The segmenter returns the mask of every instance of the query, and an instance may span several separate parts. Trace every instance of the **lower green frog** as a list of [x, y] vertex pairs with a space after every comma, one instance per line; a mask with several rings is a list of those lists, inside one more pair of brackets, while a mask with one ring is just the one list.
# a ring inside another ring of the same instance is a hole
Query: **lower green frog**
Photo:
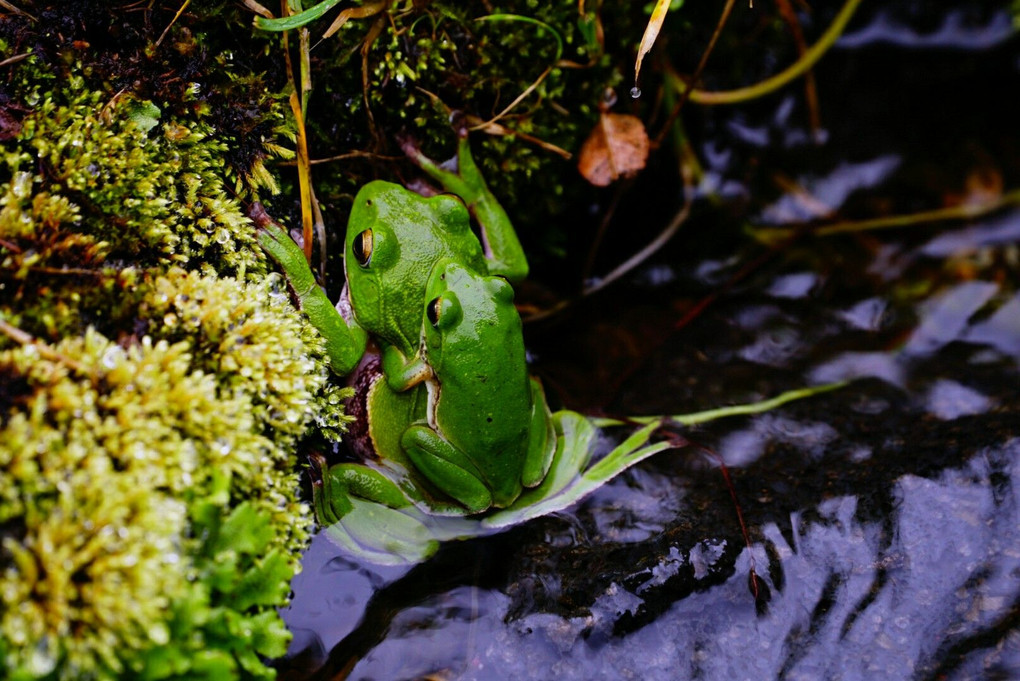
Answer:
[[428, 397], [427, 422], [411, 425], [401, 436], [401, 445], [417, 469], [444, 492], [475, 513], [493, 506], [505, 508], [519, 496], [523, 487], [534, 487], [545, 477], [556, 444], [544, 396], [538, 384], [528, 377], [521, 322], [513, 303], [514, 291], [504, 278], [480, 275], [450, 259], [434, 266], [426, 291], [420, 362], [431, 367], [432, 378], [427, 380]]
[[377, 464], [340, 464], [340, 495], [351, 493], [393, 505], [394, 491], [382, 478], [405, 490], [401, 493], [432, 511], [445, 514], [478, 513], [493, 507], [504, 508], [515, 502], [524, 488], [534, 487], [545, 479], [558, 441], [541, 385], [528, 376], [520, 318], [513, 304], [513, 288], [501, 277], [483, 276], [452, 260], [442, 260], [433, 269], [426, 288], [427, 303], [422, 307], [422, 346], [418, 362], [428, 365], [424, 405], [419, 391], [395, 392], [386, 382], [368, 380], [359, 386], [364, 399], [355, 410], [362, 414]]

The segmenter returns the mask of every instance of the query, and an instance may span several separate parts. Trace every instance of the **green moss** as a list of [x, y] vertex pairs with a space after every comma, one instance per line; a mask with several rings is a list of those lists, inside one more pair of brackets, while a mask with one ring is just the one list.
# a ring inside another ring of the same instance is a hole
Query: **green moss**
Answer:
[[[241, 580], [272, 552], [288, 556], [282, 590], [296, 566], [295, 546], [304, 543], [310, 518], [306, 507], [295, 500], [296, 482], [289, 468], [278, 465], [287, 457], [269, 436], [253, 429], [253, 391], [221, 391], [216, 376], [195, 368], [188, 342], [144, 341], [126, 349], [94, 332], [54, 345], [52, 358], [43, 357], [36, 346], [28, 346], [0, 354], [0, 375], [19, 375], [21, 391], [4, 396], [18, 407], [8, 411], [0, 435], [0, 518], [4, 520], [3, 574], [0, 580], [0, 630], [9, 645], [3, 663], [12, 674], [44, 675], [55, 669], [59, 678], [118, 674], [145, 666], [144, 650], [169, 645], [176, 622], [166, 616], [180, 603], [200, 599], [215, 608], [225, 595], [217, 583], [202, 578], [204, 551], [215, 557], [232, 547], [217, 546], [188, 522], [188, 510], [211, 505], [216, 515], [228, 515], [257, 477], [269, 489], [254, 501], [246, 501], [251, 525], [265, 528], [257, 541], [216, 567], [228, 566], [232, 582]], [[201, 626], [173, 644], [196, 652], [206, 647]], [[247, 599], [235, 614], [259, 615], [266, 601]], [[281, 501], [288, 514], [288, 524], [276, 517]], [[248, 484], [230, 483], [235, 476]]]
[[222, 157], [227, 148], [204, 119], [168, 116], [148, 102], [94, 88], [78, 73], [60, 81], [29, 59], [11, 67], [25, 114], [0, 156], [0, 473], [0, 676], [7, 678], [258, 678], [274, 676], [262, 660], [284, 654], [289, 636], [276, 610], [284, 604], [312, 523], [309, 507], [300, 500], [294, 449], [313, 426], [335, 440], [345, 426], [341, 403], [347, 392], [331, 383], [319, 336], [290, 302], [280, 279], [267, 275], [264, 257], [254, 241], [254, 228], [224, 186]]
[[67, 91], [59, 91], [71, 101], [65, 104], [48, 94], [22, 123], [21, 139], [27, 150], [7, 161], [12, 168], [40, 164], [48, 170], [31, 193], [53, 202], [52, 194], [59, 194], [65, 203], [75, 202], [78, 211], [69, 208], [58, 214], [65, 224], [74, 224], [77, 230], [107, 244], [111, 254], [145, 262], [191, 264], [221, 272], [244, 274], [250, 269], [262, 270], [260, 260], [253, 256], [254, 240], [246, 219], [225, 192], [218, 159], [226, 150], [225, 144], [210, 139], [208, 125], [170, 121], [145, 130], [134, 115], [138, 106], [127, 97], [109, 101], [102, 93], [85, 90], [80, 80], [70, 79]]
[[30, 345], [0, 353], [0, 376], [5, 376], [3, 427], [0, 431], [0, 521], [3, 532], [0, 589], [0, 632], [9, 645], [3, 664], [12, 674], [44, 675], [55, 668], [59, 678], [125, 673], [190, 676], [196, 671], [183, 662], [202, 651], [226, 654], [211, 668], [267, 676], [257, 655], [282, 655], [288, 637], [274, 611], [284, 600], [312, 521], [308, 507], [300, 501], [291, 452], [298, 437], [317, 419], [335, 433], [342, 427], [342, 413], [334, 406], [341, 391], [329, 385], [319, 342], [282, 294], [271, 291], [271, 281], [252, 284], [172, 270], [166, 275], [144, 277], [135, 291], [140, 319], [149, 319], [150, 333], [124, 347], [93, 331], [46, 348]]

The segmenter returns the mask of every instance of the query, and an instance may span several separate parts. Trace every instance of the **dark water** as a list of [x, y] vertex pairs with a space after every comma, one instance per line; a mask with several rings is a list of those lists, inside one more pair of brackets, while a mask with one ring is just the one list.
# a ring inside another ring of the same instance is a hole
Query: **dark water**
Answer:
[[[788, 389], [839, 379], [856, 379], [846, 388], [753, 417], [732, 418], [677, 432], [699, 445], [661, 454], [616, 479], [573, 509], [494, 537], [447, 545], [431, 561], [409, 570], [352, 563], [321, 535], [310, 548], [285, 617], [295, 636], [282, 677], [529, 679], [1020, 679], [1020, 210], [1009, 208], [968, 220], [925, 224], [898, 230], [815, 238], [802, 236], [773, 249], [747, 238], [742, 227], [782, 225], [819, 218], [820, 206], [840, 218], [859, 219], [990, 200], [1019, 186], [1020, 52], [1006, 13], [968, 3], [923, 13], [912, 3], [866, 7], [817, 72], [825, 141], [815, 145], [796, 86], [742, 109], [714, 109], [691, 118], [707, 163], [702, 191], [723, 201], [702, 200], [672, 245], [624, 282], [572, 308], [556, 322], [528, 327], [537, 372], [568, 407], [622, 414], [682, 413], [767, 397]], [[751, 540], [747, 547], [719, 460], [725, 461]], [[682, 323], [692, 304], [714, 295], [701, 313]]]

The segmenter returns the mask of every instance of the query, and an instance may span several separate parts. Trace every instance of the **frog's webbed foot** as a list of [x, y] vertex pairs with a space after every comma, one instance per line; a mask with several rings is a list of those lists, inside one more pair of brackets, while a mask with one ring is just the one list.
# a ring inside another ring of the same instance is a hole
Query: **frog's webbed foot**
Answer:
[[481, 229], [482, 242], [489, 262], [489, 273], [502, 276], [512, 283], [526, 279], [529, 269], [525, 254], [508, 215], [488, 187], [471, 154], [466, 127], [461, 126], [458, 130], [459, 137], [455, 170], [451, 170], [446, 164], [438, 164], [423, 154], [414, 141], [407, 135], [399, 141], [405, 154], [432, 179], [440, 184], [444, 191], [457, 195], [462, 199]]
[[258, 242], [267, 255], [282, 269], [287, 278], [288, 282], [295, 291], [299, 298], [309, 289], [315, 287], [316, 283], [302, 248], [293, 240], [285, 229], [262, 210], [251, 214], [259, 216], [256, 220]]
[[408, 359], [393, 345], [384, 345], [382, 352], [382, 369], [387, 383], [391, 389], [397, 392], [403, 392], [421, 383], [426, 382], [433, 378], [432, 367], [418, 355]]

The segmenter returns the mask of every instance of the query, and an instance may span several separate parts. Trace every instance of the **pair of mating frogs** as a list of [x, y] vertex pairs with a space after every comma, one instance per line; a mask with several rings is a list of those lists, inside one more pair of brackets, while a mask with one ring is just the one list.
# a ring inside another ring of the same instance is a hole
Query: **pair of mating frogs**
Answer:
[[[260, 231], [259, 244], [281, 266], [303, 309], [325, 339], [333, 371], [344, 376], [357, 370], [371, 337], [379, 347], [381, 359], [368, 380], [358, 381], [364, 429], [374, 456], [361, 463], [341, 463], [317, 474], [313, 492], [316, 513], [335, 540], [354, 552], [382, 563], [416, 562], [431, 553], [441, 539], [476, 535], [563, 508], [636, 462], [669, 446], [664, 443], [646, 445], [653, 427], [643, 428], [595, 465], [587, 468], [598, 431], [588, 419], [572, 411], [550, 412], [542, 388], [527, 369], [520, 317], [514, 306], [512, 283], [527, 277], [528, 263], [509, 218], [484, 183], [463, 136], [458, 147], [456, 172], [439, 167], [417, 152], [413, 159], [449, 193], [426, 198], [394, 184], [375, 180], [361, 189], [354, 200], [345, 241], [345, 314], [340, 314], [317, 285], [300, 248], [272, 222]], [[471, 231], [470, 215], [480, 224], [481, 240]]]

